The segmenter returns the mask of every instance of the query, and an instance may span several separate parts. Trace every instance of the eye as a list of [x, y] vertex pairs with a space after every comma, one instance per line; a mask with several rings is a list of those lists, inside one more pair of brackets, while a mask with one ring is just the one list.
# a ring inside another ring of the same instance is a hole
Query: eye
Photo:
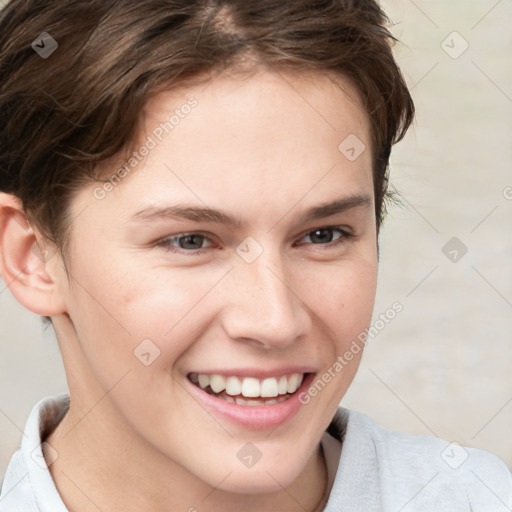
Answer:
[[[205, 247], [204, 242], [212, 239], [200, 232], [192, 232], [173, 236], [158, 241], [154, 245], [158, 247], [162, 247], [167, 251], [180, 254], [195, 255], [200, 255], [214, 244]], [[341, 226], [331, 226], [329, 227], [322, 227], [308, 232], [301, 240], [309, 237], [312, 241], [313, 245], [321, 245], [330, 248], [346, 243], [347, 239], [356, 237]], [[331, 232], [339, 232], [337, 239]]]
[[[345, 243], [348, 238], [354, 237], [354, 235], [342, 227], [340, 226], [331, 226], [325, 227], [318, 228], [307, 233], [303, 238], [311, 238], [313, 245], [324, 245], [330, 247], [336, 246]], [[337, 238], [333, 238], [332, 231], [336, 231], [340, 234]]]
[[163, 239], [154, 245], [163, 247], [167, 250], [173, 252], [180, 252], [192, 254], [198, 254], [202, 252], [203, 246], [203, 242], [210, 239], [203, 234], [199, 233], [186, 233]]

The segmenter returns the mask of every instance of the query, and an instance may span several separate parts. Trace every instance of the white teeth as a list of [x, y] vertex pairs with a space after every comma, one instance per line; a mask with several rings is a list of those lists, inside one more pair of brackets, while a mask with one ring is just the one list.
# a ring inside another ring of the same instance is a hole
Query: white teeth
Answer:
[[260, 397], [260, 391], [261, 387], [258, 379], [254, 378], [244, 378], [242, 382], [242, 395], [246, 397]]
[[238, 405], [250, 406], [273, 405], [280, 403], [287, 399], [286, 395], [277, 399], [271, 399], [263, 401], [257, 400], [246, 400], [242, 398], [238, 398], [233, 399], [232, 397], [226, 397], [227, 400], [231, 402], [232, 401]]
[[242, 392], [242, 384], [240, 380], [236, 377], [228, 377], [226, 383], [226, 392], [228, 395], [235, 396], [240, 395]]
[[[238, 397], [241, 395], [246, 398], [277, 398], [277, 404], [281, 398], [286, 399], [285, 395], [295, 393], [300, 386], [303, 380], [303, 374], [296, 373], [286, 376], [265, 378], [261, 381], [256, 378], [250, 377], [245, 378], [233, 376], [225, 377], [218, 374], [211, 375], [191, 373], [189, 378], [193, 383], [197, 384], [203, 389], [210, 387], [213, 392], [218, 394], [224, 391], [230, 397]], [[248, 400], [244, 400], [241, 398], [235, 398], [235, 402], [241, 401], [240, 405], [261, 405], [262, 401]], [[267, 400], [263, 403], [273, 404], [274, 400]]]
[[274, 397], [278, 396], [278, 384], [276, 379], [274, 378], [266, 378], [261, 384], [261, 397]]
[[223, 376], [219, 375], [212, 375], [210, 378], [210, 386], [212, 390], [216, 393], [218, 393], [222, 391], [226, 388], [226, 380]]
[[279, 380], [278, 385], [278, 393], [279, 395], [283, 395], [287, 393], [287, 389], [288, 383], [287, 385], [287, 380], [286, 376], [282, 376]]
[[201, 388], [204, 389], [209, 386], [210, 382], [210, 377], [207, 375], [205, 375], [199, 374], [197, 378], [198, 378], [198, 381]]
[[300, 386], [302, 379], [302, 375], [296, 373], [291, 375], [288, 379], [287, 389], [288, 393], [292, 393], [296, 391]]
[[[252, 406], [261, 406], [262, 404], [262, 402], [258, 400], [244, 400], [245, 403], [241, 405]], [[238, 404], [238, 399], [237, 402]]]

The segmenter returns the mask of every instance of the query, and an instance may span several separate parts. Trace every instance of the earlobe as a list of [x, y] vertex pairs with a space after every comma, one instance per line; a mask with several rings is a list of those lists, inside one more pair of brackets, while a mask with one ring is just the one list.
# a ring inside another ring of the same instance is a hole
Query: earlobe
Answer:
[[[17, 197], [9, 194], [0, 193], [0, 272], [4, 281], [20, 304], [37, 315], [44, 316], [54, 316], [67, 311], [55, 278], [48, 272], [48, 249], [42, 244], [43, 236], [37, 237], [34, 228], [30, 226], [22, 207], [21, 202]], [[60, 257], [56, 254], [52, 254], [56, 258]]]

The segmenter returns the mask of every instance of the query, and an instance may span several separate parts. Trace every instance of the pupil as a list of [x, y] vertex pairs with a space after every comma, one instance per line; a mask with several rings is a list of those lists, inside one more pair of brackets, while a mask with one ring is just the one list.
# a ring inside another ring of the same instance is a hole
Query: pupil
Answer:
[[314, 238], [315, 237], [320, 239], [320, 241], [322, 241], [322, 237], [324, 239], [323, 241], [328, 243], [329, 242], [330, 242], [329, 238], [331, 238], [328, 234], [327, 236], [328, 240], [325, 240], [325, 236], [323, 237], [320, 235], [321, 236], [317, 236], [318, 233], [329, 233], [329, 230], [327, 229], [320, 229], [315, 231], [314, 230], [312, 238]]
[[[181, 240], [185, 242], [184, 243], [180, 245], [183, 246], [180, 248], [188, 249], [186, 248], [191, 248], [193, 249], [198, 247], [182, 247], [184, 246], [182, 245], [186, 245], [190, 242], [191, 245], [194, 245], [193, 241], [196, 238], [201, 238], [201, 236], [199, 235], [187, 235], [187, 236], [182, 238]], [[199, 245], [201, 245], [200, 242]], [[189, 241], [191, 241], [192, 239], [192, 242]]]

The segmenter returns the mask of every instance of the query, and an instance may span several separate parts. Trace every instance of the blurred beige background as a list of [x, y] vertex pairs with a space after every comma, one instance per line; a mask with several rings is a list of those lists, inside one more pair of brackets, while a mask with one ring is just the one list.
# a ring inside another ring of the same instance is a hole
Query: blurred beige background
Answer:
[[[386, 427], [405, 432], [431, 435], [494, 452], [512, 466], [512, 315], [512, 35], [510, 31], [512, 4], [509, 0], [389, 0], [382, 3], [394, 23], [393, 32], [401, 40], [395, 50], [417, 105], [417, 121], [403, 142], [396, 146], [392, 160], [392, 182], [403, 195], [405, 207], [391, 209], [381, 236], [380, 280], [375, 309], [376, 319], [398, 300], [404, 309], [369, 342], [358, 375], [341, 405], [363, 412]], [[44, 396], [68, 391], [57, 345], [52, 332], [43, 333], [41, 320], [18, 305], [0, 280], [0, 476], [21, 439], [23, 426], [33, 405]]]

